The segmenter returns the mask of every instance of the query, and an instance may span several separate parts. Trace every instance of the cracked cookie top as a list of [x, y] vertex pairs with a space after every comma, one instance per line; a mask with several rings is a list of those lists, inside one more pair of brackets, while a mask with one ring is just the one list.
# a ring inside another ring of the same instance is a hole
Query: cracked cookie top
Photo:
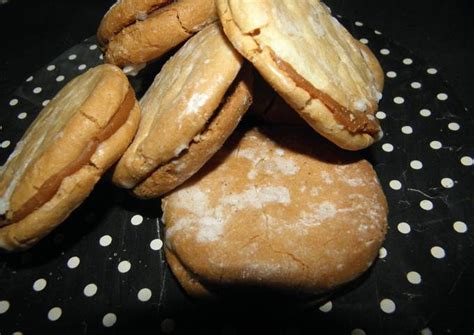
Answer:
[[269, 288], [299, 289], [306, 292], [317, 293], [344, 283], [360, 275], [371, 265], [383, 240], [386, 229], [387, 205], [375, 173], [370, 164], [353, 153], [343, 151], [317, 136], [308, 128], [274, 126], [270, 129], [252, 129], [244, 134], [236, 133], [202, 170], [176, 191], [165, 197], [162, 204], [166, 232], [167, 250], [191, 276], [210, 289], [215, 286], [232, 284], [245, 285], [254, 283]]

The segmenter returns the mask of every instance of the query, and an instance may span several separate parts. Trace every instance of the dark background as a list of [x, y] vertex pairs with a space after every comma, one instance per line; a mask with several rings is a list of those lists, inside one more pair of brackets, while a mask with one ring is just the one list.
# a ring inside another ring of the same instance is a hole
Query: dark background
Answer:
[[[474, 87], [473, 68], [474, 70], [473, 43], [474, 20], [472, 18], [472, 1], [466, 0], [451, 1], [417, 0], [384, 1], [368, 0], [327, 0], [327, 4], [332, 8], [333, 13], [362, 22], [366, 25], [378, 30], [388, 37], [411, 50], [433, 67], [437, 68], [440, 74], [451, 86], [468, 109], [472, 110], [474, 106], [474, 98], [471, 92]], [[7, 97], [31, 75], [61, 53], [95, 33], [101, 18], [114, 1], [85, 0], [81, 1], [47, 0], [39, 1], [11, 0], [0, 6], [0, 31], [1, 41], [0, 64], [0, 98]], [[474, 310], [471, 298], [474, 284], [474, 271], [472, 266], [460, 278], [452, 294], [453, 299], [445, 307], [443, 315], [432, 317], [437, 329], [447, 329], [453, 326], [452, 322], [464, 322], [471, 321]]]

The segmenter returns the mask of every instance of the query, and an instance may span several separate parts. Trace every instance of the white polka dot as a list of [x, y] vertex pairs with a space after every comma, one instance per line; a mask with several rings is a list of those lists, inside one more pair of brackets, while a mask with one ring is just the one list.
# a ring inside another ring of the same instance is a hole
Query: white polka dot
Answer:
[[10, 307], [10, 305], [9, 301], [5, 300], [1, 300], [3, 301], [0, 301], [0, 314], [3, 314], [7, 312]]
[[380, 31], [376, 30], [374, 30], [374, 33], [377, 35], [382, 35], [382, 33]]
[[452, 122], [448, 124], [448, 128], [453, 131], [458, 131], [460, 129], [460, 125], [459, 124], [455, 122]]
[[156, 251], [161, 249], [163, 245], [163, 243], [161, 239], [155, 239], [150, 242], [150, 247], [151, 249]]
[[113, 313], [109, 313], [103, 316], [102, 322], [103, 326], [107, 327], [111, 327], [116, 323], [117, 319], [116, 315]]
[[78, 57], [77, 56], [76, 54], [72, 54], [68, 56], [68, 59], [70, 60], [74, 60]]
[[394, 149], [393, 145], [389, 143], [386, 143], [382, 145], [382, 147], [383, 151], [388, 152], [392, 152]]
[[441, 179], [441, 185], [445, 188], [452, 188], [454, 185], [454, 181], [450, 178], [446, 178], [448, 177]]
[[414, 271], [410, 271], [412, 272], [407, 273], [407, 279], [411, 284], [415, 284], [416, 285], [421, 283], [422, 279], [421, 280], [421, 276], [418, 272]]
[[79, 266], [80, 262], [80, 258], [76, 256], [73, 256], [68, 260], [67, 265], [70, 269], [73, 269]]
[[40, 87], [36, 87], [33, 89], [33, 93], [35, 94], [39, 94], [42, 90], [42, 88]]
[[103, 60], [103, 54], [100, 54], [99, 57], [100, 60]]
[[432, 75], [437, 73], [438, 72], [436, 68], [428, 68], [427, 71], [428, 74], [432, 74]]
[[411, 228], [409, 224], [405, 222], [402, 222], [397, 225], [397, 227], [398, 231], [403, 234], [409, 234], [411, 232]]
[[461, 164], [465, 166], [469, 166], [473, 165], [473, 159], [471, 157], [467, 156], [463, 156], [460, 160]]
[[97, 45], [95, 44], [93, 44], [90, 46], [89, 47], [90, 50], [94, 50], [97, 49]]
[[402, 187], [402, 185], [400, 181], [396, 180], [391, 180], [389, 183], [390, 188], [392, 188], [394, 190], [400, 190]]
[[140, 301], [145, 302], [149, 301], [152, 295], [152, 291], [151, 290], [147, 288], [143, 288], [138, 292], [137, 296]]
[[464, 222], [460, 221], [456, 221], [455, 223], [454, 221], [453, 228], [454, 230], [459, 233], [463, 233], [467, 232], [467, 226]]
[[11, 334], [13, 335], [23, 335], [23, 333], [19, 331], [16, 331]]
[[430, 330], [432, 329], [426, 328], [425, 328], [421, 330], [420, 333], [422, 335], [433, 335], [432, 331]]
[[437, 95], [437, 99], [441, 101], [444, 101], [448, 99], [448, 95], [445, 93], [438, 93]]
[[355, 25], [360, 27], [363, 26], [363, 23], [359, 21], [355, 21]]
[[332, 302], [330, 301], [327, 302], [319, 307], [319, 310], [326, 313], [331, 311], [333, 306]]
[[66, 78], [62, 75], [60, 75], [56, 77], [56, 81], [59, 82], [61, 82]]
[[413, 64], [413, 60], [410, 58], [407, 58], [403, 59], [403, 64], [408, 65], [409, 65]]
[[437, 150], [441, 148], [442, 148], [442, 143], [438, 141], [434, 140], [436, 141], [431, 141], [430, 143], [430, 147], [435, 150]]
[[386, 257], [387, 255], [387, 250], [383, 247], [382, 246], [379, 250], [379, 258], [382, 259]]
[[162, 321], [160, 327], [162, 332], [166, 333], [170, 333], [174, 331], [175, 325], [175, 323], [173, 319], [171, 319], [167, 318]]
[[417, 160], [412, 160], [410, 163], [410, 167], [415, 170], [419, 170], [422, 169], [423, 165], [423, 163], [421, 161]]
[[8, 140], [6, 140], [2, 142], [1, 141], [0, 146], [2, 148], [7, 148], [10, 146], [11, 142]]
[[403, 126], [401, 129], [402, 133], [403, 133], [408, 135], [413, 133], [413, 130], [411, 126]]
[[369, 42], [370, 41], [366, 38], [361, 38], [359, 41], [364, 44], [368, 44]]
[[421, 111], [419, 112], [421, 116], [425, 117], [429, 117], [431, 115], [431, 111], [427, 109], [421, 109], [423, 110], [419, 110]]
[[433, 246], [430, 251], [433, 257], [440, 259], [444, 258], [446, 254], [444, 249], [443, 248], [438, 246]]
[[128, 261], [121, 261], [118, 266], [118, 271], [122, 273], [124, 273], [128, 272], [131, 268], [131, 263]]
[[39, 278], [41, 279], [37, 279], [33, 284], [33, 290], [38, 292], [44, 290], [47, 285], [47, 281], [43, 278]]
[[394, 98], [393, 101], [397, 104], [403, 104], [405, 101], [403, 97], [400, 97], [398, 96]]
[[50, 101], [51, 100], [47, 99], [42, 102], [42, 106], [44, 107], [48, 105]]
[[386, 117], [386, 113], [382, 111], [378, 111], [376, 114], [376, 117], [379, 119], [385, 119]]
[[31, 76], [27, 78], [26, 81], [27, 82], [31, 82], [34, 78], [35, 77]]
[[87, 284], [84, 288], [83, 292], [86, 297], [90, 297], [94, 296], [97, 292], [97, 286], [93, 283]]
[[143, 218], [142, 216], [137, 214], [138, 215], [134, 215], [131, 219], [132, 226], [133, 225], [139, 225], [143, 222]]
[[86, 64], [82, 64], [78, 66], [78, 69], [82, 71], [82, 70], [86, 69], [87, 65], [86, 67]]
[[411, 85], [412, 88], [415, 89], [420, 89], [422, 87], [421, 83], [417, 82], [412, 82]]
[[366, 333], [363, 329], [357, 328], [355, 330], [354, 328], [351, 332], [351, 335], [366, 335]]
[[429, 200], [425, 200], [427, 199], [423, 200], [419, 203], [419, 204], [421, 208], [428, 211], [433, 209], [433, 203]]
[[56, 67], [55, 65], [50, 65], [45, 68], [49, 71], [53, 71]]
[[53, 307], [53, 308], [49, 310], [48, 315], [48, 319], [51, 321], [56, 321], [61, 317], [62, 313], [62, 309], [59, 307]]
[[27, 113], [23, 112], [17, 115], [18, 119], [22, 119], [21, 120], [26, 118], [27, 117]]
[[19, 99], [13, 98], [15, 99], [11, 99], [9, 102], [9, 105], [12, 106], [13, 106], [17, 105], [19, 101], [17, 100]]
[[393, 313], [396, 309], [396, 306], [393, 300], [386, 298], [387, 299], [383, 299], [380, 303], [380, 307], [382, 311], [388, 314], [389, 314]]
[[112, 237], [109, 235], [105, 235], [100, 238], [99, 243], [101, 246], [106, 247], [110, 245], [112, 241]]
[[383, 55], [388, 55], [390, 54], [390, 50], [389, 50], [385, 48], [384, 48], [380, 50], [380, 53]]
[[395, 78], [397, 77], [397, 73], [394, 71], [388, 71], [386, 74], [387, 77], [390, 78]]

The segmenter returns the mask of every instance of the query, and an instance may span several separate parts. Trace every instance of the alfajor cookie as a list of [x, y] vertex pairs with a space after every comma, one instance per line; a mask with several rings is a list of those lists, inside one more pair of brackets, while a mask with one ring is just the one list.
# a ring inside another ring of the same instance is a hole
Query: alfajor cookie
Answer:
[[217, 20], [214, 0], [119, 0], [105, 15], [98, 27], [97, 38], [105, 53], [105, 61], [123, 67], [125, 71], [137, 71], [148, 63], [160, 57], [168, 51], [186, 40], [208, 24]]
[[310, 294], [320, 294], [349, 282], [364, 273], [372, 264], [384, 239], [387, 227], [387, 203], [375, 172], [369, 162], [352, 152], [342, 150], [315, 134], [310, 127], [289, 127], [273, 125], [269, 128], [252, 129], [242, 134], [236, 131], [226, 144], [200, 171], [178, 188], [162, 199], [163, 219], [165, 226], [165, 244], [168, 263], [185, 290], [193, 296], [206, 296], [210, 294], [222, 294], [229, 289], [255, 289]]
[[139, 105], [135, 98], [134, 90], [130, 85], [127, 78], [119, 68], [112, 65], [101, 65], [90, 70], [69, 82], [39, 114], [18, 143], [8, 160], [0, 169], [0, 247], [7, 250], [25, 249], [33, 245], [63, 221], [88, 195], [101, 176], [123, 153], [131, 141], [137, 129], [140, 117]]
[[330, 13], [329, 9], [318, 0], [277, 0], [240, 1], [236, 0], [217, 0], [218, 14], [226, 34], [236, 49], [251, 62], [275, 90], [319, 133], [343, 148], [353, 150], [365, 148], [381, 137], [380, 125], [374, 115], [377, 110], [383, 85], [383, 72], [376, 58], [368, 48], [354, 38], [350, 34]]
[[249, 67], [242, 67], [242, 58], [229, 43], [218, 24], [211, 24], [193, 37], [165, 64], [140, 102], [142, 110], [142, 117], [136, 137], [117, 165], [112, 180], [121, 187], [132, 189], [133, 193], [139, 197], [146, 198], [158, 197], [176, 187], [193, 174], [219, 149], [232, 132], [251, 103], [251, 72]]

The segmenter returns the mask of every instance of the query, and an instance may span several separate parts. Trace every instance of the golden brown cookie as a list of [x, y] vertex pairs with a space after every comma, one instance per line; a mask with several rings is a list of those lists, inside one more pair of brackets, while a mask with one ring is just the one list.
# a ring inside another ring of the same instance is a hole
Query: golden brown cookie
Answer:
[[106, 13], [100, 24], [97, 34], [98, 41], [105, 51], [105, 61], [123, 67], [126, 72], [133, 72], [142, 68], [145, 64], [158, 58], [199, 31], [205, 26], [217, 19], [214, 0], [120, 0]]
[[226, 34], [237, 50], [252, 63], [273, 88], [318, 132], [344, 149], [356, 150], [367, 147], [382, 136], [380, 126], [374, 115], [377, 110], [383, 84], [383, 72], [375, 57], [368, 48], [352, 37], [349, 33], [330, 13], [327, 7], [318, 0], [282, 1], [261, 0], [257, 1], [217, 0], [218, 14]]
[[25, 249], [33, 245], [63, 221], [87, 196], [101, 176], [123, 153], [133, 138], [139, 123], [140, 111], [133, 89], [130, 85], [127, 78], [119, 68], [112, 65], [102, 65], [88, 71], [67, 84], [41, 112], [18, 143], [14, 151], [0, 171], [0, 247], [9, 250]]
[[114, 182], [121, 187], [132, 189], [134, 194], [143, 198], [157, 197], [177, 186], [197, 171], [221, 146], [234, 129], [252, 101], [250, 89], [251, 74], [249, 68], [242, 68], [242, 58], [230, 45], [218, 24], [211, 24], [187, 42], [164, 66], [140, 102], [142, 109], [142, 119], [136, 137], [117, 165], [113, 178]]
[[214, 293], [224, 287], [247, 287], [318, 294], [333, 289], [358, 277], [370, 267], [377, 255], [387, 229], [387, 204], [376, 175], [370, 163], [360, 158], [357, 154], [340, 149], [318, 136], [308, 127], [286, 127], [274, 125], [270, 128], [253, 129], [242, 135], [236, 132], [221, 150], [196, 174], [162, 200], [166, 253], [170, 265], [177, 278], [190, 294], [200, 296]]

